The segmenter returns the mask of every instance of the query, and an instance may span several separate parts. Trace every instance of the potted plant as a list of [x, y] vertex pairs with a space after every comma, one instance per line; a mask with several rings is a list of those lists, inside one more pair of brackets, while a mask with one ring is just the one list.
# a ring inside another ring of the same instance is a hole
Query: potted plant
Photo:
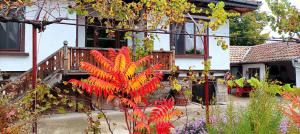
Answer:
[[180, 82], [180, 80], [178, 80], [179, 72], [178, 73], [179, 68], [180, 67], [176, 66], [172, 68], [171, 75], [169, 77], [169, 81], [172, 88], [169, 93], [168, 99], [169, 98], [173, 97], [175, 101], [175, 105], [184, 106], [186, 106], [188, 103], [188, 97], [186, 97], [185, 92], [183, 89], [183, 87]]
[[6, 72], [0, 70], [0, 75], [1, 75], [3, 80], [7, 80], [10, 79], [10, 74]]
[[246, 79], [245, 77], [241, 77], [243, 78], [232, 80], [228, 80], [227, 82], [229, 89], [228, 88], [228, 93], [231, 93], [231, 88], [236, 88], [236, 92], [235, 95], [237, 96], [241, 96], [245, 93], [248, 93], [252, 91], [253, 89], [251, 85]]

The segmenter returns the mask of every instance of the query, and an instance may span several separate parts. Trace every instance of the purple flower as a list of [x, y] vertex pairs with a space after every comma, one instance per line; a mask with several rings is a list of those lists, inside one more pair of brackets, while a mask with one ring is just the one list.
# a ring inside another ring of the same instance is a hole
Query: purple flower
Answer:
[[204, 118], [199, 118], [201, 119], [198, 119], [189, 123], [185, 126], [183, 128], [179, 127], [176, 128], [175, 134], [207, 134], [206, 129], [205, 131], [205, 127], [206, 123]]
[[211, 121], [209, 122], [213, 124], [217, 122], [217, 120], [216, 116], [212, 115], [214, 116], [212, 116], [208, 119]]
[[223, 123], [225, 123], [226, 125], [227, 121], [227, 117], [224, 115], [222, 118]]
[[285, 118], [284, 120], [282, 120], [279, 126], [280, 131], [282, 134], [286, 134], [287, 132], [288, 127], [289, 123]]

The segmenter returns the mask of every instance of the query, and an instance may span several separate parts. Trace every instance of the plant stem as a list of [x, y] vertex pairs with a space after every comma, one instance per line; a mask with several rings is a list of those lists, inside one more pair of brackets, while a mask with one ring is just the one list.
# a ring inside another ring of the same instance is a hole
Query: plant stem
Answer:
[[125, 120], [127, 128], [129, 132], [129, 134], [131, 134], [131, 129], [128, 123], [128, 109], [124, 107], [125, 114], [124, 112], [125, 115], [124, 118], [125, 116]]
[[188, 119], [189, 121], [188, 117], [188, 115], [187, 111], [188, 113], [187, 106], [186, 104], [185, 108], [186, 118], [185, 129], [187, 129]]
[[101, 108], [100, 111], [103, 115], [105, 119], [108, 126], [108, 128], [111, 134], [113, 134], [113, 132], [111, 128], [111, 126], [106, 115]]

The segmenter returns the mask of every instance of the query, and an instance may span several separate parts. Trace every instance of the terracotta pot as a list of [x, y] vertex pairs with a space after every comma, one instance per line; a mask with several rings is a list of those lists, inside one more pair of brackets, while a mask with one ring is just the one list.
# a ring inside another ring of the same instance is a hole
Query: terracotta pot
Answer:
[[176, 93], [174, 98], [175, 100], [175, 105], [180, 106], [186, 106], [188, 103], [188, 99], [187, 99], [182, 91], [180, 91]]

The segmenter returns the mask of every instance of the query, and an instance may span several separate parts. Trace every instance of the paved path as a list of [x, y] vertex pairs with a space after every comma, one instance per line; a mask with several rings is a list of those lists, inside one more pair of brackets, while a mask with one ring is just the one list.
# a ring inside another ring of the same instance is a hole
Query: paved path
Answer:
[[[87, 116], [83, 113], [68, 113], [66, 114], [55, 114], [50, 116], [46, 116], [39, 120], [38, 125], [38, 133], [41, 134], [84, 134], [88, 124], [87, 123]], [[125, 125], [124, 120], [123, 113], [119, 111], [113, 110], [106, 110], [105, 112], [110, 120], [112, 122], [116, 124], [117, 125], [112, 125], [114, 133], [117, 134], [127, 134], [128, 132]], [[194, 118], [204, 117], [205, 113], [205, 109], [203, 109], [201, 105], [193, 103], [191, 103], [191, 104], [187, 106], [188, 111], [189, 119], [190, 120]], [[240, 97], [230, 96], [229, 98], [233, 103], [235, 107], [243, 107], [247, 105], [249, 98], [247, 97]], [[185, 116], [174, 122], [174, 126], [182, 126], [186, 120]], [[110, 132], [107, 130], [107, 126], [104, 119], [103, 119], [101, 127], [102, 127], [102, 133], [106, 134]], [[226, 108], [226, 104], [222, 104], [224, 105], [212, 105], [211, 108], [212, 109], [218, 106], [221, 110]], [[178, 109], [181, 109], [184, 113], [185, 111], [185, 107], [183, 106], [177, 106]], [[93, 115], [94, 115], [98, 112], [94, 110]]]

